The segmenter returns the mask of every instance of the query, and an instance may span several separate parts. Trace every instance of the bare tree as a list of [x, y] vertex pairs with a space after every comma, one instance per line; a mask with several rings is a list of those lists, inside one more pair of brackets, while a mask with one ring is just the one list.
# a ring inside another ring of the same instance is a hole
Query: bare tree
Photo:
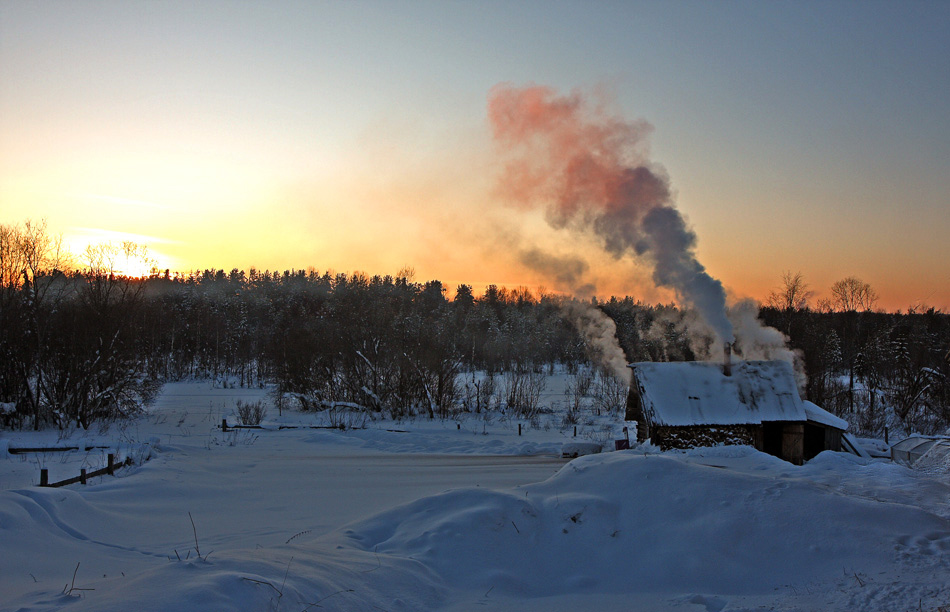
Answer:
[[42, 365], [48, 356], [54, 331], [52, 321], [52, 315], [65, 298], [71, 287], [62, 270], [68, 263], [68, 257], [62, 246], [62, 237], [49, 235], [45, 219], [39, 222], [27, 220], [18, 232], [16, 248], [19, 252], [22, 281], [21, 287], [22, 311], [21, 320], [25, 330], [23, 346], [17, 364], [22, 383], [19, 394], [32, 415], [34, 429], [38, 429], [42, 421], [47, 419], [51, 413], [49, 406], [44, 406], [41, 396], [44, 385], [44, 370]]
[[809, 301], [813, 295], [804, 279], [803, 275], [799, 272], [793, 274], [789, 271], [785, 271], [782, 276], [782, 285], [770, 293], [767, 299], [768, 305], [781, 313], [783, 331], [786, 335], [790, 335], [793, 322], [799, 312], [807, 309]]
[[25, 260], [22, 246], [23, 240], [21, 228], [17, 225], [0, 224], [0, 288], [18, 290], [23, 281], [22, 272], [25, 268]]
[[835, 309], [831, 300], [827, 298], [820, 298], [817, 302], [815, 308], [817, 312], [825, 314], [830, 313]]
[[832, 284], [832, 302], [836, 309], [843, 312], [861, 311], [871, 311], [878, 298], [878, 294], [870, 285], [853, 276], [849, 276]]
[[69, 257], [63, 247], [61, 235], [53, 236], [48, 232], [46, 220], [35, 222], [27, 219], [19, 235], [19, 248], [22, 259], [24, 282], [32, 284], [34, 294], [37, 301], [42, 301], [50, 287], [50, 282], [41, 282], [41, 278], [47, 281], [55, 276], [54, 272], [61, 271], [69, 265]]
[[782, 276], [782, 286], [771, 291], [767, 299], [767, 304], [777, 310], [786, 311], [806, 309], [814, 292], [809, 290], [808, 285], [804, 280], [803, 276], [799, 271], [793, 274], [789, 271], [785, 271]]

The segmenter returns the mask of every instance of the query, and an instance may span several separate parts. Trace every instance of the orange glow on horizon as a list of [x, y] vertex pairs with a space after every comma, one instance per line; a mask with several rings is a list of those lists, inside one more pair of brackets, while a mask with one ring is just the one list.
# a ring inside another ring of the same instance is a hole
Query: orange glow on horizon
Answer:
[[[568, 243], [567, 236], [541, 228], [525, 230], [511, 241], [491, 234], [497, 227], [484, 221], [488, 213], [458, 220], [460, 229], [439, 223], [431, 233], [425, 217], [431, 212], [423, 207], [416, 216], [407, 214], [395, 225], [379, 218], [363, 232], [334, 231], [345, 224], [343, 218], [326, 217], [327, 224], [287, 224], [281, 217], [261, 217], [261, 223], [248, 223], [238, 219], [222, 219], [219, 229], [210, 232], [177, 221], [150, 234], [82, 226], [63, 228], [50, 224], [50, 234], [63, 236], [63, 244], [71, 256], [70, 268], [84, 268], [84, 250], [91, 245], [130, 242], [147, 247], [148, 263], [122, 261], [121, 257], [115, 259], [115, 272], [139, 278], [167, 270], [184, 274], [208, 269], [278, 271], [308, 269], [350, 274], [357, 270], [369, 275], [396, 275], [402, 268], [414, 268], [416, 282], [442, 281], [451, 300], [460, 284], [470, 285], [476, 298], [491, 284], [512, 292], [524, 286], [533, 294], [570, 295], [569, 289], [521, 265], [516, 254], [521, 245], [541, 244], [570, 246], [590, 264], [589, 274], [598, 299], [628, 296], [647, 305], [676, 303], [674, 294], [651, 286], [648, 266], [631, 259], [616, 260], [579, 241]], [[821, 264], [803, 257], [801, 266], [774, 251], [770, 253], [764, 245], [760, 256], [750, 259], [748, 253], [700, 249], [699, 258], [727, 288], [730, 303], [747, 297], [764, 304], [771, 290], [778, 289], [783, 271], [801, 272], [813, 293], [810, 304], [814, 309], [822, 298], [829, 298], [831, 284], [851, 274], [872, 285], [879, 295], [877, 308], [891, 312], [932, 308], [945, 312], [950, 310], [949, 282], [942, 286], [928, 285], [928, 280], [904, 273], [899, 261], [886, 268], [863, 267], [833, 260]], [[511, 221], [502, 214], [502, 222]]]
[[[167, 270], [184, 275], [203, 270], [268, 270], [272, 272], [315, 269], [319, 272], [393, 276], [406, 267], [414, 269], [414, 281], [421, 283], [438, 279], [444, 284], [447, 298], [453, 299], [458, 285], [470, 285], [476, 298], [482, 296], [491, 284], [511, 292], [525, 287], [534, 297], [544, 294], [572, 297], [567, 289], [533, 271], [525, 269], [507, 253], [500, 251], [491, 256], [459, 246], [462, 250], [476, 256], [448, 261], [443, 258], [427, 258], [408, 253], [397, 257], [384, 255], [392, 246], [379, 241], [377, 252], [369, 256], [338, 250], [330, 260], [325, 253], [315, 256], [285, 252], [277, 256], [267, 256], [267, 241], [256, 242], [260, 249], [251, 256], [239, 240], [215, 241], [212, 249], [204, 245], [121, 232], [85, 229], [62, 237], [77, 267], [83, 267], [82, 256], [86, 246], [124, 238], [148, 247], [149, 263], [116, 261], [116, 272], [136, 278]], [[842, 272], [836, 266], [827, 269], [801, 270], [813, 294], [809, 304], [815, 309], [821, 299], [830, 297], [830, 286], [845, 276], [854, 275], [871, 284], [880, 296], [876, 308], [890, 312], [934, 308], [944, 312], [948, 311], [946, 288], [919, 286], [913, 279], [888, 277]], [[646, 272], [635, 262], [592, 258], [597, 300], [630, 297], [645, 304], [665, 304], [678, 303], [672, 291], [653, 287]], [[763, 272], [755, 273], [750, 269], [713, 270], [727, 288], [730, 303], [747, 298], [764, 305], [770, 292], [778, 288], [783, 270], [771, 270], [765, 261]], [[451, 242], [452, 232], [440, 232], [439, 236]], [[346, 265], [350, 257], [356, 265]]]

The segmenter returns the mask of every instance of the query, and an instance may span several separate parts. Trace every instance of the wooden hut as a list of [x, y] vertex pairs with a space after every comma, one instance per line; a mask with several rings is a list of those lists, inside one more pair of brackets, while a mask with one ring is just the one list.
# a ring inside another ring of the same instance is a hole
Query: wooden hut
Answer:
[[626, 420], [637, 422], [637, 439], [642, 442], [648, 440], [663, 450], [729, 444], [745, 444], [799, 465], [824, 450], [841, 450], [841, 438], [848, 424], [815, 405], [800, 398], [791, 365], [780, 361], [747, 361], [728, 365], [694, 362], [635, 363], [631, 365], [634, 376], [628, 401]]

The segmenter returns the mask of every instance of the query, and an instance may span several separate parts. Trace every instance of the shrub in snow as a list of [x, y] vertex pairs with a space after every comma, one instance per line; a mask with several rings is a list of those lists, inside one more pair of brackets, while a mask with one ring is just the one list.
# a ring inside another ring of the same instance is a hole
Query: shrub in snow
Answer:
[[584, 399], [589, 393], [594, 379], [593, 372], [587, 368], [578, 368], [577, 373], [570, 376], [565, 390], [565, 394], [568, 398], [569, 404], [569, 410], [573, 412], [580, 410]]
[[531, 417], [538, 413], [541, 394], [544, 390], [546, 383], [545, 374], [520, 370], [505, 373], [504, 392], [507, 409], [526, 417]]
[[610, 415], [621, 414], [625, 410], [629, 386], [627, 382], [620, 379], [609, 372], [601, 370], [598, 374], [594, 387], [591, 393], [594, 400], [594, 412], [598, 416], [602, 413]]
[[562, 420], [562, 427], [567, 427], [579, 424], [580, 420], [578, 415], [578, 411], [570, 409], [564, 413]]
[[494, 406], [492, 401], [495, 396], [496, 390], [496, 385], [494, 373], [489, 372], [484, 378], [476, 383], [476, 397], [477, 401], [476, 408], [476, 413], [483, 409], [490, 410]]
[[250, 402], [246, 403], [240, 400], [235, 403], [241, 424], [255, 426], [260, 424], [266, 415], [266, 408], [263, 401]]
[[343, 402], [337, 402], [330, 405], [324, 413], [325, 425], [343, 430], [350, 429], [365, 429], [366, 425], [370, 418], [370, 416], [364, 408], [356, 404], [351, 404]]

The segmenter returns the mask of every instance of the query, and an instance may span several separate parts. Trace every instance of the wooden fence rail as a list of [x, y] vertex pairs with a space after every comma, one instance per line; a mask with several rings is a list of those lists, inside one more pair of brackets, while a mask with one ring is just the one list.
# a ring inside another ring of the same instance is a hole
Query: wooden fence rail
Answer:
[[[338, 430], [345, 430], [346, 427], [339, 425], [332, 426], [328, 425], [278, 425], [277, 430], [294, 429], [315, 429]], [[241, 424], [229, 425], [226, 419], [222, 419], [221, 429], [224, 433], [233, 430], [243, 430], [247, 429], [260, 430], [266, 429], [260, 425], [245, 425]]]
[[[338, 430], [342, 431], [351, 430], [363, 430], [367, 427], [348, 427], [344, 425], [279, 425], [276, 429], [279, 431], [287, 430], [306, 429], [331, 430]], [[273, 431], [273, 428], [266, 428], [260, 425], [244, 425], [240, 424], [234, 425], [229, 425], [226, 419], [222, 419], [221, 430], [225, 433], [238, 430], [252, 430]], [[394, 429], [386, 429], [387, 432], [402, 433], [410, 433], [406, 430]]]
[[18, 448], [10, 447], [8, 449], [9, 454], [45, 453], [46, 452], [59, 452], [76, 451], [80, 450], [87, 451], [98, 449], [106, 449], [111, 447], [107, 445], [87, 445], [83, 446], [66, 446], [44, 447], [22, 447]]
[[79, 476], [53, 483], [49, 483], [49, 478], [48, 469], [44, 468], [41, 469], [39, 486], [44, 487], [60, 487], [77, 483], [87, 484], [87, 479], [105, 475], [114, 475], [116, 469], [134, 464], [132, 458], [128, 457], [123, 461], [119, 463], [115, 463], [115, 455], [111, 453], [108, 456], [108, 463], [106, 467], [87, 473], [87, 469], [81, 468]]

